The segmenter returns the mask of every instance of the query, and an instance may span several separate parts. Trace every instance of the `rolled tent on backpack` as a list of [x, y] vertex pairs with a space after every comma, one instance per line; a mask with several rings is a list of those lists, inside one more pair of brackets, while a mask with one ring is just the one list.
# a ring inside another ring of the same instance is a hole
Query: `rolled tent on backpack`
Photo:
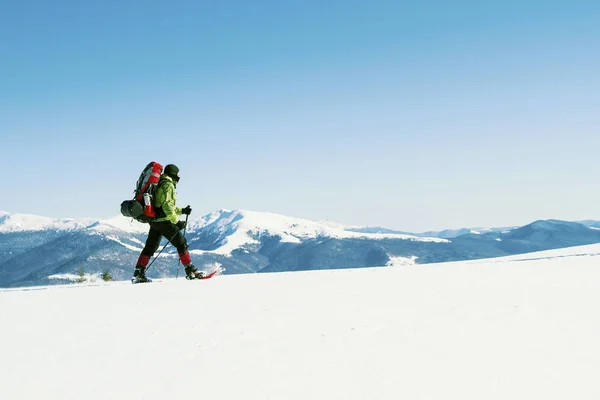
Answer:
[[126, 217], [131, 218], [137, 219], [139, 217], [144, 214], [144, 210], [142, 206], [138, 201], [134, 200], [126, 200], [121, 203], [121, 214]]

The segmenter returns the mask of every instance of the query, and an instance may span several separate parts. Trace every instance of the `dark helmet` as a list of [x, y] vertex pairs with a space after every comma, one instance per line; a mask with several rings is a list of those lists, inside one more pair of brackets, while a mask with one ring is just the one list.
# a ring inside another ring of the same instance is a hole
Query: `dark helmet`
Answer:
[[172, 164], [167, 164], [164, 170], [164, 174], [170, 177], [176, 182], [178, 182], [180, 178], [179, 175], [179, 169], [176, 165]]

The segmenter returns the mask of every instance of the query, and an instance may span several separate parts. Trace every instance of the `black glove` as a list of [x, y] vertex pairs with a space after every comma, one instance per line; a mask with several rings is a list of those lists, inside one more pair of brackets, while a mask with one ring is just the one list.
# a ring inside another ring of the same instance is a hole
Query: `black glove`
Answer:
[[189, 215], [191, 214], [191, 210], [192, 210], [190, 206], [189, 205], [187, 206], [186, 207], [182, 209], [182, 214]]
[[176, 224], [176, 225], [178, 229], [178, 230], [182, 230], [185, 229], [186, 225], [186, 222], [184, 221], [178, 221]]

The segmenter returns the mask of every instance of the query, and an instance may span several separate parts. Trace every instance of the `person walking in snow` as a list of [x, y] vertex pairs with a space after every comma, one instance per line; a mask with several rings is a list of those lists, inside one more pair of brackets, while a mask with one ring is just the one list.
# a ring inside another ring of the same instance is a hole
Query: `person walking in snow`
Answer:
[[179, 215], [191, 215], [191, 208], [188, 204], [184, 209], [176, 207], [176, 186], [180, 179], [178, 166], [169, 163], [165, 168], [155, 191], [153, 203], [157, 217], [149, 222], [150, 227], [145, 246], [137, 261], [132, 280], [134, 283], [149, 282], [145, 274], [146, 268], [150, 259], [160, 246], [161, 237], [165, 237], [177, 249], [180, 261], [185, 266], [186, 279], [204, 278], [204, 273], [200, 271], [193, 265], [188, 249], [187, 241], [181, 231], [185, 228], [186, 222], [178, 220]]

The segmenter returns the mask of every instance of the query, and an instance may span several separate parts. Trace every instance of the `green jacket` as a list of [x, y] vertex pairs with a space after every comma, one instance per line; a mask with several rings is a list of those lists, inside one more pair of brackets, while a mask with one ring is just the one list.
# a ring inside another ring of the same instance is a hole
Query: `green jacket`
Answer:
[[[154, 222], [169, 221], [175, 224], [179, 221], [178, 216], [182, 214], [182, 209], [176, 206], [176, 190], [175, 192], [176, 185], [172, 178], [166, 175], [162, 175], [154, 195], [154, 207], [158, 209], [157, 212], [158, 217], [152, 221]], [[161, 208], [164, 214], [159, 213]]]

